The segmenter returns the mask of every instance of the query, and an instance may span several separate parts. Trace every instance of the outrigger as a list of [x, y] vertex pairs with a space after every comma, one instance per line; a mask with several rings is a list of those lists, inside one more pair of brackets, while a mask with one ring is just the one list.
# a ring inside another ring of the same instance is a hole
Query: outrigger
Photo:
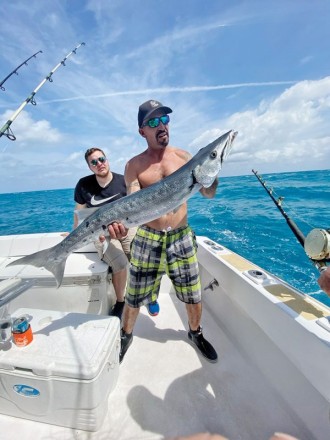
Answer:
[[28, 58], [24, 61], [18, 66], [8, 75], [0, 82], [0, 89], [3, 91], [5, 91], [5, 87], [3, 87], [3, 84], [14, 74], [18, 75], [17, 71], [24, 65], [27, 65], [27, 63], [30, 59], [35, 58], [36, 58], [37, 53], [38, 54], [43, 52], [40, 50]]
[[34, 98], [36, 94], [45, 83], [46, 81], [53, 82], [52, 76], [55, 72], [61, 65], [65, 66], [65, 62], [72, 54], [76, 54], [77, 49], [81, 46], [86, 44], [83, 42], [78, 45], [69, 53], [65, 56], [63, 60], [54, 67], [51, 71], [40, 83], [23, 102], [7, 121], [4, 126], [0, 130], [0, 138], [4, 135], [10, 140], [15, 141], [16, 138], [10, 127], [13, 122], [24, 108], [30, 101], [32, 105], [36, 105], [36, 102]]

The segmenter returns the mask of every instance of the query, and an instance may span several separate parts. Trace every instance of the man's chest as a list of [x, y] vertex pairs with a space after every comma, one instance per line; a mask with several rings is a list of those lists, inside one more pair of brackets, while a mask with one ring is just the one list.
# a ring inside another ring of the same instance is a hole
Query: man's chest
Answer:
[[185, 163], [181, 160], [166, 160], [159, 163], [150, 163], [148, 167], [139, 173], [139, 181], [142, 187], [146, 187], [159, 181], [163, 179], [173, 173]]

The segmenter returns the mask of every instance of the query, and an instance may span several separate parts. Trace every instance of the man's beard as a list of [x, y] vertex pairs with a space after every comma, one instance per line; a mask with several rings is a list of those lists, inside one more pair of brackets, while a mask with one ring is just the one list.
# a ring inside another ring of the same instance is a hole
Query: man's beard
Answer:
[[[157, 142], [157, 143], [163, 147], [166, 147], [169, 143], [169, 136], [167, 131], [163, 130], [159, 132], [158, 132], [156, 136]], [[163, 135], [161, 134], [165, 134], [165, 136], [160, 136], [158, 135]]]
[[162, 138], [159, 142], [158, 140], [158, 144], [162, 146], [163, 147], [167, 147], [167, 146], [169, 143], [168, 137], [166, 138]]

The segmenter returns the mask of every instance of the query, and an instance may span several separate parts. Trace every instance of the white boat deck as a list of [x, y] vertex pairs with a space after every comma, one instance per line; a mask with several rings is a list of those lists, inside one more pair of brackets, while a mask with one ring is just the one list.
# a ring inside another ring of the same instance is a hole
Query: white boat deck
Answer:
[[[108, 400], [108, 409], [104, 422], [98, 431], [92, 432], [58, 426], [2, 415], [0, 402], [0, 440], [32, 439], [81, 440], [157, 440], [204, 432], [217, 433], [234, 440], [267, 440], [275, 432], [284, 432], [303, 440], [329, 440], [330, 380], [330, 309], [309, 297], [303, 295], [270, 274], [266, 273], [249, 261], [205, 238], [199, 236], [199, 257], [203, 290], [203, 323], [205, 337], [215, 346], [219, 357], [218, 363], [210, 364], [200, 356], [187, 337], [187, 317], [184, 305], [175, 297], [168, 279], [163, 278], [159, 300], [161, 309], [158, 317], [150, 317], [143, 306], [134, 330], [134, 340], [119, 368], [118, 381]], [[30, 241], [34, 247], [48, 246], [32, 237], [2, 237], [0, 253], [0, 274], [3, 279], [24, 275], [37, 280], [37, 286], [13, 300], [8, 308], [11, 313], [20, 308], [34, 308], [103, 315], [107, 313], [110, 292], [107, 283], [107, 266], [99, 263], [94, 254], [75, 254], [69, 257], [66, 268], [66, 277], [60, 290], [55, 289], [41, 269], [13, 267], [6, 268], [7, 259], [22, 255]], [[59, 234], [49, 234], [51, 240], [59, 240]], [[208, 290], [210, 283], [217, 287]], [[28, 413], [29, 401], [27, 397], [26, 409]], [[40, 235], [40, 240], [49, 239]], [[70, 426], [81, 426], [73, 422]]]
[[301, 440], [312, 440], [313, 436], [298, 419], [265, 378], [262, 373], [244, 354], [237, 343], [216, 321], [206, 305], [203, 312], [204, 334], [213, 344], [218, 352], [219, 360], [218, 364], [211, 364], [199, 356], [194, 348], [188, 343], [185, 307], [173, 294], [168, 294], [168, 285], [163, 283], [166, 287], [159, 299], [161, 310], [157, 317], [150, 317], [147, 313], [146, 308], [142, 308], [135, 329], [133, 342], [120, 366], [120, 373], [116, 387], [109, 398], [107, 416], [100, 430], [94, 433], [29, 421], [22, 419], [0, 415], [1, 439], [6, 440], [21, 438], [25, 440], [46, 439], [149, 440], [164, 439], [179, 435], [187, 435], [199, 432], [219, 433], [233, 440], [265, 440], [275, 432], [286, 432], [296, 436]]

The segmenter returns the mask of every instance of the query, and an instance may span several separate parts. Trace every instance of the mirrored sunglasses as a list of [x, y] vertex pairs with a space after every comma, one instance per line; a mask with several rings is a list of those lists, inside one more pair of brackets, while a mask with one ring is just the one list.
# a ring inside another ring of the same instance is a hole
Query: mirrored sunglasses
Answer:
[[102, 164], [106, 162], [107, 161], [106, 157], [102, 156], [96, 159], [92, 159], [90, 162], [90, 165], [94, 167], [95, 167], [99, 164], [97, 163], [100, 162]]
[[143, 127], [148, 125], [150, 128], [155, 128], [159, 126], [160, 122], [164, 125], [166, 125], [169, 123], [170, 119], [169, 115], [163, 115], [163, 116], [150, 119], [142, 124], [142, 128]]

